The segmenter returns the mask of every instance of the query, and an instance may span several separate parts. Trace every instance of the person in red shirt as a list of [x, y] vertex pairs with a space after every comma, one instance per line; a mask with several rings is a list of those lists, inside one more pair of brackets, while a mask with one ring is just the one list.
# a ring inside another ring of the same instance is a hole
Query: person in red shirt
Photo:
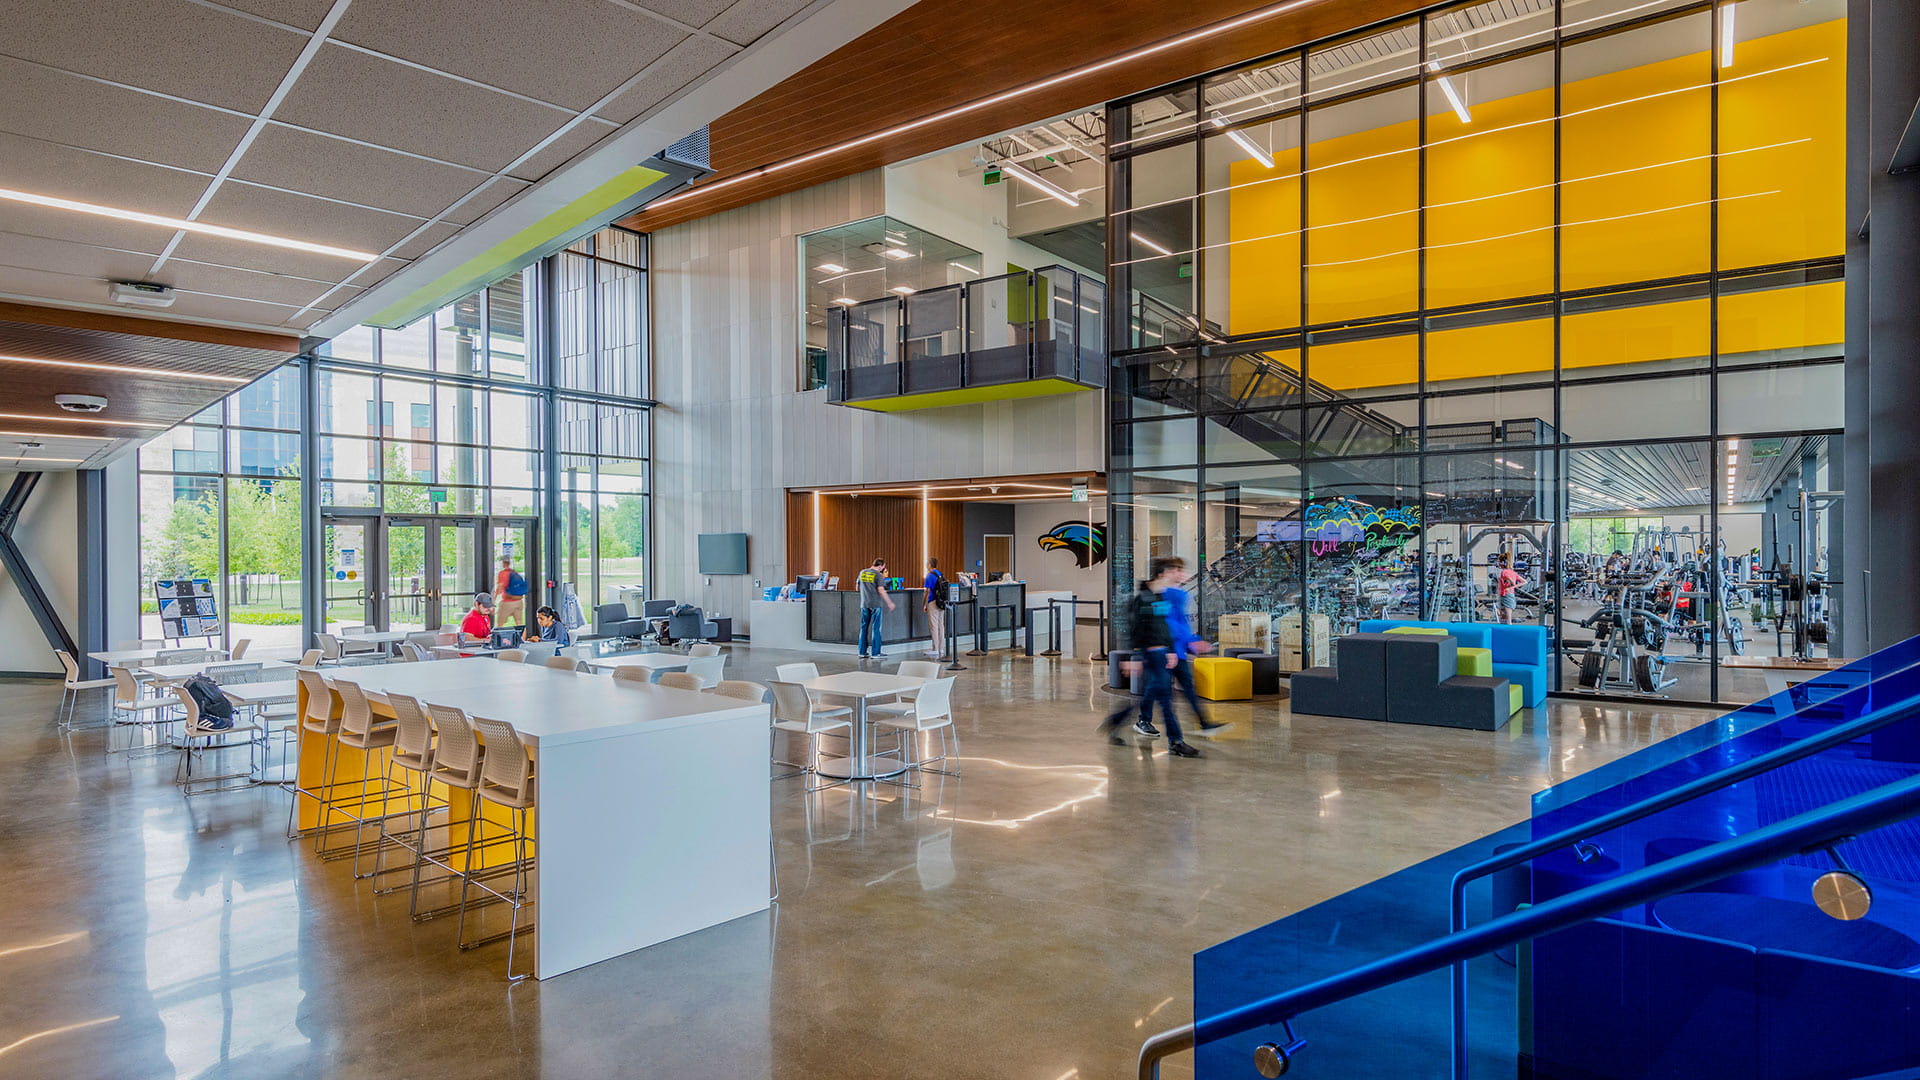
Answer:
[[461, 632], [464, 638], [477, 639], [484, 642], [489, 639], [493, 628], [492, 615], [494, 607], [494, 598], [491, 593], [484, 592], [476, 594], [473, 606], [461, 622]]

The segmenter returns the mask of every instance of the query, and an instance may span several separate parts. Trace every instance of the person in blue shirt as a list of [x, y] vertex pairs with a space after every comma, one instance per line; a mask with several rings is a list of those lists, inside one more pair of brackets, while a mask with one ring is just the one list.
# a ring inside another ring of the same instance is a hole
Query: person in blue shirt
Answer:
[[941, 596], [945, 583], [936, 558], [928, 558], [928, 570], [923, 585], [925, 591], [924, 608], [930, 628], [931, 646], [925, 655], [931, 658], [938, 658], [943, 654], [945, 641], [945, 605]]
[[[1226, 725], [1210, 721], [1195, 688], [1192, 659], [1211, 650], [1211, 644], [1199, 638], [1193, 629], [1189, 613], [1191, 597], [1182, 586], [1192, 577], [1181, 562], [1170, 568], [1171, 583], [1161, 593], [1169, 604], [1167, 621], [1173, 637], [1173, 652], [1178, 661], [1171, 673], [1173, 682], [1190, 706], [1198, 723], [1197, 734], [1208, 738]], [[1135, 725], [1136, 732], [1151, 737], [1160, 735], [1145, 707]]]
[[536, 612], [533, 626], [529, 630], [524, 640], [552, 642], [562, 648], [571, 646], [570, 633], [560, 618], [558, 611], [550, 606], [542, 606]]

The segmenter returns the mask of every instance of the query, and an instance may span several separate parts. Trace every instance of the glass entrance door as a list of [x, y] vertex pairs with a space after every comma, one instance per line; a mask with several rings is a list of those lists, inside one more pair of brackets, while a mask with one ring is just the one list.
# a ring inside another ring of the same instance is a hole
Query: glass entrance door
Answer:
[[433, 545], [435, 555], [434, 578], [438, 582], [439, 626], [458, 626], [470, 607], [477, 592], [491, 589], [479, 540], [480, 524], [479, 519], [456, 518], [436, 521], [437, 533]]
[[376, 625], [376, 603], [378, 590], [374, 587], [379, 519], [371, 516], [365, 517], [328, 515], [323, 519], [325, 548], [323, 576], [323, 612], [326, 632], [338, 633], [343, 626]]
[[428, 542], [438, 525], [431, 519], [391, 518], [385, 520], [383, 612], [383, 629], [413, 632], [437, 628], [440, 624], [433, 591], [437, 580], [430, 564], [436, 549]]
[[534, 519], [512, 518], [491, 518], [490, 522], [491, 548], [489, 575], [493, 580], [492, 587], [499, 592], [499, 575], [503, 559], [510, 560], [512, 569], [526, 578], [529, 591], [525, 598], [524, 615], [529, 620], [540, 605], [551, 602], [543, 598], [542, 584], [536, 571], [539, 562], [536, 549], [538, 531]]

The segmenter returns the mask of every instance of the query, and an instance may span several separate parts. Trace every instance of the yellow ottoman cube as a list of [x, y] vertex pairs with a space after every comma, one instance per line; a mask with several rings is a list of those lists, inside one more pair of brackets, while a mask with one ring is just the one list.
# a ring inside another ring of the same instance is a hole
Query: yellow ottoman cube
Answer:
[[1196, 693], [1201, 697], [1210, 700], [1246, 700], [1252, 697], [1253, 665], [1247, 660], [1227, 657], [1198, 657], [1192, 661]]
[[1523, 702], [1523, 687], [1517, 683], [1509, 682], [1510, 692], [1510, 715], [1516, 713], [1521, 709]]
[[1492, 677], [1492, 650], [1488, 648], [1463, 648], [1456, 650], [1456, 674], [1464, 676]]

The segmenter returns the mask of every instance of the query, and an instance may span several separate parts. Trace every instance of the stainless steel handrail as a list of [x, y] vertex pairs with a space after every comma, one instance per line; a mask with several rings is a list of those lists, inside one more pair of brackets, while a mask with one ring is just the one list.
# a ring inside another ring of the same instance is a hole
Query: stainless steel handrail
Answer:
[[1451, 933], [1365, 965], [1158, 1034], [1143, 1042], [1138, 1059], [1139, 1080], [1157, 1080], [1162, 1059], [1209, 1041], [1292, 1020], [1299, 1014], [1570, 927], [1859, 835], [1920, 814], [1920, 776], [1913, 776], [1498, 918], [1467, 930]]

